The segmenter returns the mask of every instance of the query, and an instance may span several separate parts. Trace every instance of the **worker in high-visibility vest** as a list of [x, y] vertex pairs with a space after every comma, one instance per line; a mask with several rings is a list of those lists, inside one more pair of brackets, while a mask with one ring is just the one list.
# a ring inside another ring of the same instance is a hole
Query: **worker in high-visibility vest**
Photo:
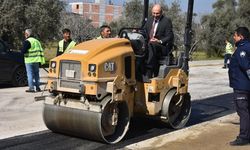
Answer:
[[45, 64], [45, 61], [43, 49], [40, 42], [36, 39], [37, 38], [32, 37], [32, 30], [30, 29], [26, 29], [24, 35], [26, 39], [23, 43], [22, 53], [24, 54], [24, 59], [27, 75], [28, 79], [28, 83], [29, 89], [25, 91], [28, 92], [35, 92], [36, 89], [36, 92], [40, 92], [41, 91], [40, 86], [39, 66], [40, 63], [41, 65]]
[[62, 30], [63, 34], [63, 38], [60, 42], [59, 40], [57, 51], [57, 56], [58, 56], [64, 53], [68, 53], [70, 49], [76, 45], [76, 42], [71, 39], [71, 31], [68, 29], [66, 28]]
[[228, 66], [230, 62], [231, 57], [234, 52], [234, 48], [230, 42], [229, 43], [228, 39], [225, 39], [225, 44], [226, 44], [225, 48], [224, 61], [224, 66], [221, 68], [228, 68]]
[[111, 36], [111, 27], [107, 25], [102, 25], [100, 28], [100, 36], [95, 39], [101, 39], [110, 38]]

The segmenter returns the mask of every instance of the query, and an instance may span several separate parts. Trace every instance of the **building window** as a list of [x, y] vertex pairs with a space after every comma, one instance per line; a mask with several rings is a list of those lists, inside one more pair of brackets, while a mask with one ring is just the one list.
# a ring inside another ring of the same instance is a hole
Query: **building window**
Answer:
[[79, 4], [77, 4], [76, 7], [76, 9], [79, 9]]

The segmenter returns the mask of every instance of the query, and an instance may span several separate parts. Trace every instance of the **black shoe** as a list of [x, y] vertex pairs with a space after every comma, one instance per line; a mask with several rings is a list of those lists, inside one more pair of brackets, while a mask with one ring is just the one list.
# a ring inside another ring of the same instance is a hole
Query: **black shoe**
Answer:
[[37, 87], [36, 92], [41, 92], [41, 90], [42, 89], [38, 88]]
[[27, 89], [29, 90], [24, 91], [30, 93], [35, 93], [35, 90]]
[[235, 138], [237, 139], [231, 142], [230, 143], [231, 146], [241, 146], [249, 144], [249, 140], [244, 139], [240, 138]]
[[221, 68], [225, 69], [228, 67], [224, 66]]

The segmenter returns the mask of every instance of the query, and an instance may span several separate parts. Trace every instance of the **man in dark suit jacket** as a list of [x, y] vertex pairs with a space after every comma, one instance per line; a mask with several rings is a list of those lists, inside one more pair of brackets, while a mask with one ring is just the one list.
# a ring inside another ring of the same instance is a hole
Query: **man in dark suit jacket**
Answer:
[[163, 17], [161, 5], [157, 4], [153, 6], [152, 11], [152, 17], [148, 19], [144, 27], [148, 36], [148, 57], [146, 62], [147, 64], [147, 73], [148, 77], [156, 76], [158, 75], [159, 67], [158, 61], [161, 55], [162, 56], [167, 56], [170, 51], [171, 51], [173, 44], [174, 36], [172, 28], [172, 21], [168, 18], [164, 16]]

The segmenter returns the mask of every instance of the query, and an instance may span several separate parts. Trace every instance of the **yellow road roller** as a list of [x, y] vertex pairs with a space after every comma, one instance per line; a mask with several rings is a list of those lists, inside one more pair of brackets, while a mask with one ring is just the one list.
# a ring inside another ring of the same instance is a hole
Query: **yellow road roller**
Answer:
[[[149, 81], [145, 81], [142, 73], [138, 70], [143, 65], [140, 64], [145, 56], [144, 54], [147, 49], [146, 38], [142, 32], [144, 30], [133, 30], [130, 32], [129, 28], [122, 30], [119, 35], [122, 38], [99, 39], [87, 41], [79, 44], [66, 53], [55, 58], [50, 61], [47, 88], [50, 94], [44, 98], [43, 118], [46, 125], [51, 131], [104, 142], [111, 144], [116, 143], [123, 139], [129, 127], [131, 117], [140, 116], [150, 117], [162, 120], [167, 125], [175, 129], [182, 128], [187, 122], [190, 116], [191, 108], [190, 94], [188, 92], [188, 75], [189, 69], [188, 65], [191, 40], [191, 29], [193, 5], [193, 0], [189, 0], [187, 22], [185, 30], [184, 41], [185, 49], [177, 55], [170, 56], [166, 56], [160, 60], [159, 75], [149, 79]], [[146, 8], [149, 0], [145, 0]]]

